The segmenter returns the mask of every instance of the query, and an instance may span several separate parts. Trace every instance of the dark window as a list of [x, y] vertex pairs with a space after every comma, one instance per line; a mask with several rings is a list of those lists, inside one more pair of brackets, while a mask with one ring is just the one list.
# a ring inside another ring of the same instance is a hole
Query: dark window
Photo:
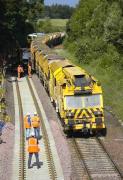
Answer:
[[84, 75], [78, 75], [76, 76], [75, 77], [75, 83], [74, 83], [76, 87], [80, 87], [89, 86], [91, 81], [92, 80]]

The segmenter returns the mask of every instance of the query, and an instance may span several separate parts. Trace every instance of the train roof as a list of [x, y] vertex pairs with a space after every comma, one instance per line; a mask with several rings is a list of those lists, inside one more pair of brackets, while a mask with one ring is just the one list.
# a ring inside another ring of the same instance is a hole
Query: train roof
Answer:
[[67, 59], [63, 60], [59, 60], [61, 61], [51, 63], [50, 67], [52, 71], [53, 72], [54, 72], [60, 68], [70, 67], [74, 66], [74, 65], [70, 63]]
[[47, 55], [47, 57], [48, 61], [55, 60], [65, 60], [65, 58], [56, 54], [51, 54]]
[[64, 72], [66, 72], [73, 76], [81, 75], [85, 75], [86, 74], [84, 70], [76, 66], [72, 67], [66, 67], [64, 68]]

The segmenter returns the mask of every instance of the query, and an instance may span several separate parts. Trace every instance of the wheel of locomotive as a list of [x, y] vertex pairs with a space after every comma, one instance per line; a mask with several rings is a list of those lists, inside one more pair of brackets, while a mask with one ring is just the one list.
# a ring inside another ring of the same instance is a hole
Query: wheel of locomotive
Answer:
[[90, 134], [91, 137], [97, 136], [99, 133], [100, 132], [96, 130], [92, 130]]
[[73, 137], [73, 130], [71, 129], [72, 130], [68, 130], [67, 133], [67, 137], [69, 138]]
[[105, 137], [107, 134], [107, 128], [104, 128], [99, 131], [101, 131], [100, 134]]

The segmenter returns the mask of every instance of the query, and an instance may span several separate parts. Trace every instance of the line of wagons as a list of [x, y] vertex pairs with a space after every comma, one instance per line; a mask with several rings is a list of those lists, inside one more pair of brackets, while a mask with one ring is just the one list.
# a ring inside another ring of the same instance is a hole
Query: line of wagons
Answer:
[[51, 102], [54, 104], [56, 112], [58, 113], [61, 119], [64, 129], [66, 133], [78, 132], [82, 132], [92, 134], [99, 133], [104, 136], [106, 135], [106, 127], [104, 119], [103, 100], [102, 90], [101, 85], [98, 80], [96, 80], [93, 76], [89, 74], [83, 69], [70, 62], [69, 60], [59, 55], [51, 48], [61, 43], [65, 37], [65, 33], [59, 33], [48, 34], [40, 36], [35, 37], [31, 42], [31, 48], [30, 46], [32, 65], [33, 69], [35, 70], [44, 86], [50, 97]]

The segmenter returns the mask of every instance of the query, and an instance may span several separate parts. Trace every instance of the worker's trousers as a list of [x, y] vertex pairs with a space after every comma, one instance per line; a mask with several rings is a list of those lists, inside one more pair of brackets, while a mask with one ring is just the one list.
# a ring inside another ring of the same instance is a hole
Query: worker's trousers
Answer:
[[35, 137], [38, 139], [40, 138], [40, 128], [36, 127], [38, 128], [34, 128]]
[[29, 153], [28, 163], [28, 167], [32, 166], [31, 165], [31, 162], [33, 154], [35, 154], [36, 162], [36, 163], [39, 168], [40, 164], [39, 160], [39, 156], [38, 152], [36, 153]]
[[27, 140], [30, 136], [30, 133], [31, 129], [30, 128], [26, 128], [26, 138]]

